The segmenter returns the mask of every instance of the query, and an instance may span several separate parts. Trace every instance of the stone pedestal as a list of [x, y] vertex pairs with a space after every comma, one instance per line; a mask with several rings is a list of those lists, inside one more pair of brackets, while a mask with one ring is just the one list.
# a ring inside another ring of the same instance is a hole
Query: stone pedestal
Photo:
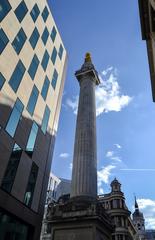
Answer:
[[53, 205], [49, 206], [47, 217], [47, 221], [52, 225], [50, 226], [51, 232], [51, 240], [111, 240], [111, 233], [113, 232], [113, 228], [111, 224], [111, 219], [106, 215], [102, 206], [98, 201], [91, 203], [85, 199], [81, 200], [79, 199], [76, 201], [70, 201], [70, 200], [65, 203], [60, 203]]

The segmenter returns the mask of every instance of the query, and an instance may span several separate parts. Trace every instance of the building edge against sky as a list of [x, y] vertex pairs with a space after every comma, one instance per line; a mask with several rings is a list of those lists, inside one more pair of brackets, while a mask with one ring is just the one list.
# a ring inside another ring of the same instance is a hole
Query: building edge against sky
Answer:
[[1, 0], [0, 3], [0, 104], [0, 201], [0, 237], [2, 240], [13, 236], [22, 239], [39, 239], [49, 176], [55, 139], [57, 130], [66, 70], [67, 58], [67, 54], [57, 28], [54, 21], [48, 4], [46, 0], [29, 0], [25, 1], [17, 0]]

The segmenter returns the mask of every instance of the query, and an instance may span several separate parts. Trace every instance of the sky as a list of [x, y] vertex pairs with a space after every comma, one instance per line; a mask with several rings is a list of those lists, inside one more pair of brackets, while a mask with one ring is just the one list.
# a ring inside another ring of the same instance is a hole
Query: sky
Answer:
[[53, 15], [62, 38], [66, 49], [68, 53], [68, 66], [64, 91], [63, 95], [61, 112], [52, 165], [52, 172], [56, 175], [64, 178], [71, 179], [73, 152], [76, 121], [76, 112], [78, 104], [79, 86], [74, 74], [83, 64], [85, 52], [91, 52], [93, 63], [100, 76], [101, 84], [96, 89], [97, 140], [98, 182], [98, 193], [103, 194], [110, 191], [110, 182], [116, 177], [122, 185], [122, 191], [124, 192], [128, 208], [133, 212], [134, 199], [134, 195], [136, 195], [140, 210], [144, 213], [146, 224], [146, 228], [155, 228], [155, 166], [154, 162], [155, 156], [155, 149], [154, 145], [155, 135], [155, 103], [153, 103], [151, 89], [148, 61], [145, 41], [142, 42], [139, 15], [138, 0], [108, 0], [86, 1], [60, 0], [55, 1], [49, 0]]

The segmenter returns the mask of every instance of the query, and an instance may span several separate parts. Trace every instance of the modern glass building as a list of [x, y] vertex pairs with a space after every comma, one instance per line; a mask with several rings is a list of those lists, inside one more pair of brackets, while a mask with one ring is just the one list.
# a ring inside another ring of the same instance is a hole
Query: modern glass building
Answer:
[[7, 240], [15, 239], [24, 240], [38, 240], [40, 233], [49, 176], [56, 133], [57, 129], [66, 69], [66, 51], [46, 0], [0, 0], [0, 240]]

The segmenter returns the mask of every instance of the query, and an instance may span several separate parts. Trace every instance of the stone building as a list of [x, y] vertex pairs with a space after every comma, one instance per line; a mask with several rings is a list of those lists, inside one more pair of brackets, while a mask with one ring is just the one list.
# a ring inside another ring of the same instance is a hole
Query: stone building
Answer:
[[128, 209], [125, 203], [125, 199], [124, 194], [121, 190], [121, 185], [116, 178], [111, 182], [111, 192], [107, 194], [101, 195], [99, 197], [100, 202], [102, 202], [102, 205], [106, 212], [111, 218], [113, 223], [115, 226], [115, 230], [112, 234], [112, 239], [115, 240], [131, 240], [136, 238], [136, 235], [137, 233], [130, 216], [131, 212]]
[[38, 240], [39, 238], [44, 210], [45, 201], [54, 145], [57, 129], [65, 76], [66, 62], [66, 51], [46, 0], [0, 0], [0, 144], [0, 240], [9, 239]]

